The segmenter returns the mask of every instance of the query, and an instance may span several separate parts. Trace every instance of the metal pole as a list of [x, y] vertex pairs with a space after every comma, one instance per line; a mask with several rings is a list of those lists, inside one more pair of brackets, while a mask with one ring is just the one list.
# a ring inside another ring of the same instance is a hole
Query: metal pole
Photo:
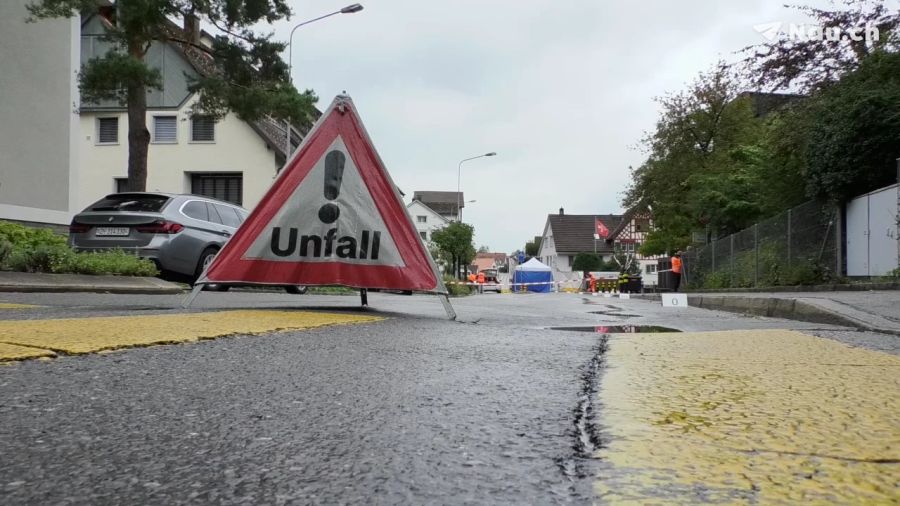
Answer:
[[734, 284], [734, 233], [730, 237], [730, 281], [729, 283], [732, 288]]
[[[295, 31], [300, 27], [329, 17], [343, 13], [353, 13], [362, 10], [362, 6], [357, 4], [346, 7], [334, 12], [312, 19], [299, 23], [293, 27], [290, 33], [288, 47], [289, 54], [288, 57], [288, 81], [292, 84], [292, 42]], [[291, 127], [290, 116], [285, 120], [286, 131], [285, 152], [286, 160], [285, 165], [292, 155], [291, 132]]]
[[758, 222], [754, 226], [754, 241], [755, 261], [754, 287], [759, 286], [759, 253]]
[[791, 267], [792, 261], [792, 209], [787, 210], [787, 264], [789, 270]]
[[457, 220], [462, 224], [461, 215], [461, 196], [460, 192], [461, 180], [461, 165], [467, 160], [461, 160], [458, 164], [458, 173], [457, 196]]

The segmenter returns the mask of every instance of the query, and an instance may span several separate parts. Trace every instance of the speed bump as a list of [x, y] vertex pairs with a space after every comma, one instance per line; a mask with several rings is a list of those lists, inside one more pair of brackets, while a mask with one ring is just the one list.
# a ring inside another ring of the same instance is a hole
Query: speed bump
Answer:
[[618, 336], [611, 338], [599, 396], [606, 443], [597, 453], [604, 468], [594, 486], [601, 500], [610, 502], [661, 503], [732, 503], [795, 504], [803, 503], [886, 504], [898, 500], [898, 467], [900, 463], [900, 357], [858, 348], [792, 331], [771, 330]]
[[[192, 342], [232, 335], [255, 335], [276, 332], [309, 329], [330, 325], [358, 324], [379, 321], [381, 317], [297, 311], [253, 310], [228, 311], [169, 315], [152, 315], [16, 321], [0, 321], [0, 344], [37, 349], [76, 355], [131, 347]], [[0, 354], [0, 359], [16, 360]], [[11, 348], [10, 355], [17, 351]]]
[[24, 360], [45, 357], [53, 357], [57, 355], [50, 350], [21, 346], [12, 344], [0, 343], [0, 361]]

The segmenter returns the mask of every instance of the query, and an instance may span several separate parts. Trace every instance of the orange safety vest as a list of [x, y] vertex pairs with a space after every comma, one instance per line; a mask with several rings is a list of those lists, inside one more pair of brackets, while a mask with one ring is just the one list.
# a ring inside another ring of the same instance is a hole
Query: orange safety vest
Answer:
[[469, 282], [474, 283], [476, 282], [476, 276], [473, 272], [473, 274], [469, 274], [468, 278]]
[[682, 271], [682, 260], [678, 257], [673, 256], [671, 259], [672, 267], [672, 272], [680, 274]]
[[486, 283], [485, 282], [485, 277], [484, 273], [479, 273], [477, 276], [477, 283], [482, 284]]

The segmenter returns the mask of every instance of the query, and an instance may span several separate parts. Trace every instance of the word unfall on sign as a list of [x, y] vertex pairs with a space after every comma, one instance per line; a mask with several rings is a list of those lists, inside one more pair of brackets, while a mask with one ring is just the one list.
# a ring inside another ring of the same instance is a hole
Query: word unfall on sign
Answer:
[[[307, 258], [336, 257], [342, 259], [378, 260], [380, 247], [381, 232], [377, 231], [373, 232], [366, 230], [362, 231], [359, 241], [354, 237], [346, 236], [336, 239], [338, 229], [334, 228], [328, 230], [324, 237], [316, 235], [305, 235], [299, 236], [299, 249], [298, 245], [298, 237], [299, 233], [297, 228], [288, 229], [286, 244], [282, 248], [282, 227], [273, 227], [270, 247], [273, 254], [282, 257], [291, 257], [295, 256]], [[370, 250], [370, 233], [372, 237]]]

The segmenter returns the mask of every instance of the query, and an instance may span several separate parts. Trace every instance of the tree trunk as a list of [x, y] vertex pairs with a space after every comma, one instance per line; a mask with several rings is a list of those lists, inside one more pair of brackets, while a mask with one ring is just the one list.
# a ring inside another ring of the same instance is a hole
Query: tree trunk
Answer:
[[128, 181], [127, 185], [128, 191], [146, 191], [148, 149], [150, 141], [150, 133], [146, 125], [146, 115], [147, 107], [145, 86], [141, 85], [128, 86], [127, 93], [128, 137]]

